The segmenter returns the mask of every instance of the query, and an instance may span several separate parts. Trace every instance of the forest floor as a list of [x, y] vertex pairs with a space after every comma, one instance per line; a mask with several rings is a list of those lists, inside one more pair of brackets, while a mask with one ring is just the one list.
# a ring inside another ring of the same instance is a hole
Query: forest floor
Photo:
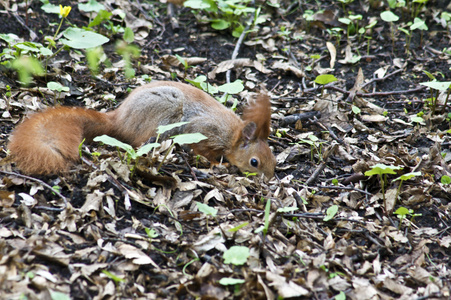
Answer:
[[[390, 9], [385, 1], [356, 1], [344, 6], [338, 1], [260, 1], [259, 20], [240, 44], [230, 29], [214, 30], [206, 17], [229, 20], [226, 16], [203, 11], [152, 1], [98, 1], [113, 15], [90, 29], [111, 39], [102, 47], [105, 54], [95, 77], [88, 67], [86, 50], [66, 48], [47, 61], [24, 42], [40, 43], [47, 48], [46, 36], [54, 36], [60, 21], [59, 15], [43, 11], [41, 1], [0, 1], [0, 112], [0, 159], [0, 292], [2, 299], [399, 299], [451, 299], [451, 150], [451, 101], [447, 101], [451, 76], [451, 27], [444, 12], [451, 13], [448, 1], [428, 1], [423, 8], [416, 3], [391, 9], [400, 19], [394, 22], [383, 21], [381, 13]], [[271, 97], [272, 116], [269, 143], [277, 160], [276, 176], [269, 181], [228, 168], [214, 166], [178, 147], [167, 157], [157, 177], [148, 175], [148, 169], [155, 169], [166, 153], [162, 150], [139, 161], [138, 170], [132, 177], [128, 166], [113, 148], [95, 143], [83, 146], [85, 161], [60, 176], [23, 177], [8, 155], [7, 143], [12, 130], [28, 115], [56, 104], [79, 106], [105, 111], [112, 110], [134, 88], [152, 80], [192, 80], [203, 74], [213, 87], [227, 83], [226, 70], [230, 70], [231, 82], [240, 79], [245, 89], [235, 96], [239, 115], [247, 100], [264, 88]], [[35, 76], [29, 85], [21, 85], [17, 71], [7, 65], [30, 55], [41, 62], [47, 76]], [[85, 28], [96, 14], [81, 10], [77, 1], [61, 1], [72, 8], [59, 32], [71, 27]], [[132, 29], [139, 56], [130, 58], [135, 75], [126, 79], [127, 63], [119, 51], [125, 26]], [[333, 74], [337, 80], [324, 86], [314, 81], [321, 74]], [[244, 23], [253, 20], [254, 13], [244, 14], [235, 10], [236, 20]], [[48, 82], [58, 82], [69, 89], [60, 93], [48, 87]], [[435, 81], [444, 85], [439, 91], [420, 84]], [[231, 57], [237, 44], [239, 48], [236, 60]], [[58, 35], [55, 47], [60, 48], [62, 38]], [[17, 50], [10, 57], [5, 49]]]

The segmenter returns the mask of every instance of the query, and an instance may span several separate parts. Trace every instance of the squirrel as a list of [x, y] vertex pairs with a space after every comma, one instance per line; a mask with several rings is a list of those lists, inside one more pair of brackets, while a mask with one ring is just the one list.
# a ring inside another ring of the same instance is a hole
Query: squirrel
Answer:
[[188, 84], [166, 81], [157, 81], [136, 88], [117, 109], [105, 113], [83, 108], [61, 106], [47, 109], [42, 112], [36, 113], [15, 128], [7, 146], [18, 168], [27, 174], [46, 175], [64, 172], [74, 163], [80, 160], [78, 147], [84, 138], [89, 143], [97, 136], [106, 134], [137, 148], [156, 135], [157, 127], [178, 122], [190, 122], [183, 126], [172, 130], [165, 137], [183, 133], [201, 133], [208, 138], [190, 146], [195, 153], [204, 156], [213, 163], [218, 163], [221, 157], [225, 157], [229, 163], [236, 166], [242, 171], [254, 172], [265, 175], [269, 179], [273, 177], [276, 161], [266, 141], [270, 132], [270, 116], [271, 112], [269, 97], [266, 93], [260, 93], [255, 101], [246, 107], [241, 118], [203, 91]]

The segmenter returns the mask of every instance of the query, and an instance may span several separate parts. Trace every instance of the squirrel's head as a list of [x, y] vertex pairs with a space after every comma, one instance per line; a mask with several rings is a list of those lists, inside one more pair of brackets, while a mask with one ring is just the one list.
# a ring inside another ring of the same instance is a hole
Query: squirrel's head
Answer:
[[268, 94], [260, 93], [257, 98], [256, 101], [252, 103], [244, 110], [242, 118], [244, 122], [244, 126], [241, 131], [237, 133], [237, 137], [232, 150], [233, 155], [228, 157], [230, 162], [238, 167], [241, 171], [254, 172], [265, 175], [269, 179], [273, 177], [276, 164], [276, 160], [269, 147], [267, 141], [270, 131], [270, 123], [271, 111], [269, 98]]

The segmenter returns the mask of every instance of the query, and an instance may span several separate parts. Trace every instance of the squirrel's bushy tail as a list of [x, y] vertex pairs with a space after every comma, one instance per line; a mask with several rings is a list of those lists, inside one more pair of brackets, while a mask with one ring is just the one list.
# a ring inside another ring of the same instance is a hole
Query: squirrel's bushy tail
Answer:
[[17, 127], [11, 136], [8, 147], [19, 169], [28, 174], [45, 175], [60, 172], [67, 170], [70, 165], [79, 160], [79, 155], [78, 146], [82, 142], [83, 138], [90, 139], [98, 135], [107, 134], [110, 128], [110, 121], [106, 114], [81, 108], [59, 107], [47, 109], [43, 112], [34, 114]]

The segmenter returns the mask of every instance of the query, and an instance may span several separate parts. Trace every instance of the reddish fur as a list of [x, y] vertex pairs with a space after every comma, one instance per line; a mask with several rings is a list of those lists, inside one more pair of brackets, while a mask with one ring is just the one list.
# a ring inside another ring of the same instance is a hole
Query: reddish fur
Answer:
[[270, 131], [270, 126], [271, 110], [269, 96], [265, 93], [260, 93], [255, 101], [245, 108], [242, 118], [245, 122], [253, 122], [257, 125], [257, 129], [255, 133], [255, 136], [260, 139], [265, 140], [268, 138]]
[[29, 174], [49, 174], [66, 170], [73, 163], [79, 160], [79, 156], [78, 147], [84, 136], [88, 141], [100, 134], [108, 133], [111, 126], [110, 122], [105, 114], [96, 111], [79, 108], [59, 107], [48, 109], [41, 113], [34, 114], [27, 120], [18, 126], [11, 137], [8, 148], [14, 156], [15, 161], [20, 169]]
[[[105, 113], [79, 108], [57, 107], [35, 114], [16, 128], [12, 135], [8, 146], [19, 168], [29, 174], [50, 174], [65, 171], [73, 163], [79, 160], [78, 146], [84, 137], [89, 143], [95, 136], [107, 134], [136, 147], [146, 142], [150, 137], [155, 136], [157, 127], [163, 124], [169, 124], [186, 120], [191, 123], [174, 131], [170, 134], [191, 133], [200, 132], [209, 138], [196, 144], [190, 145], [196, 154], [201, 154], [214, 163], [223, 155], [243, 171], [260, 172], [271, 178], [274, 174], [275, 160], [268, 146], [266, 140], [269, 134], [270, 118], [270, 104], [268, 95], [259, 96], [256, 102], [246, 109], [242, 120], [206, 93], [190, 85], [173, 82], [155, 82], [136, 89], [125, 100], [118, 109]], [[243, 136], [245, 125], [254, 122], [257, 126], [252, 126], [247, 138]], [[260, 162], [257, 169], [249, 164], [253, 157]]]

